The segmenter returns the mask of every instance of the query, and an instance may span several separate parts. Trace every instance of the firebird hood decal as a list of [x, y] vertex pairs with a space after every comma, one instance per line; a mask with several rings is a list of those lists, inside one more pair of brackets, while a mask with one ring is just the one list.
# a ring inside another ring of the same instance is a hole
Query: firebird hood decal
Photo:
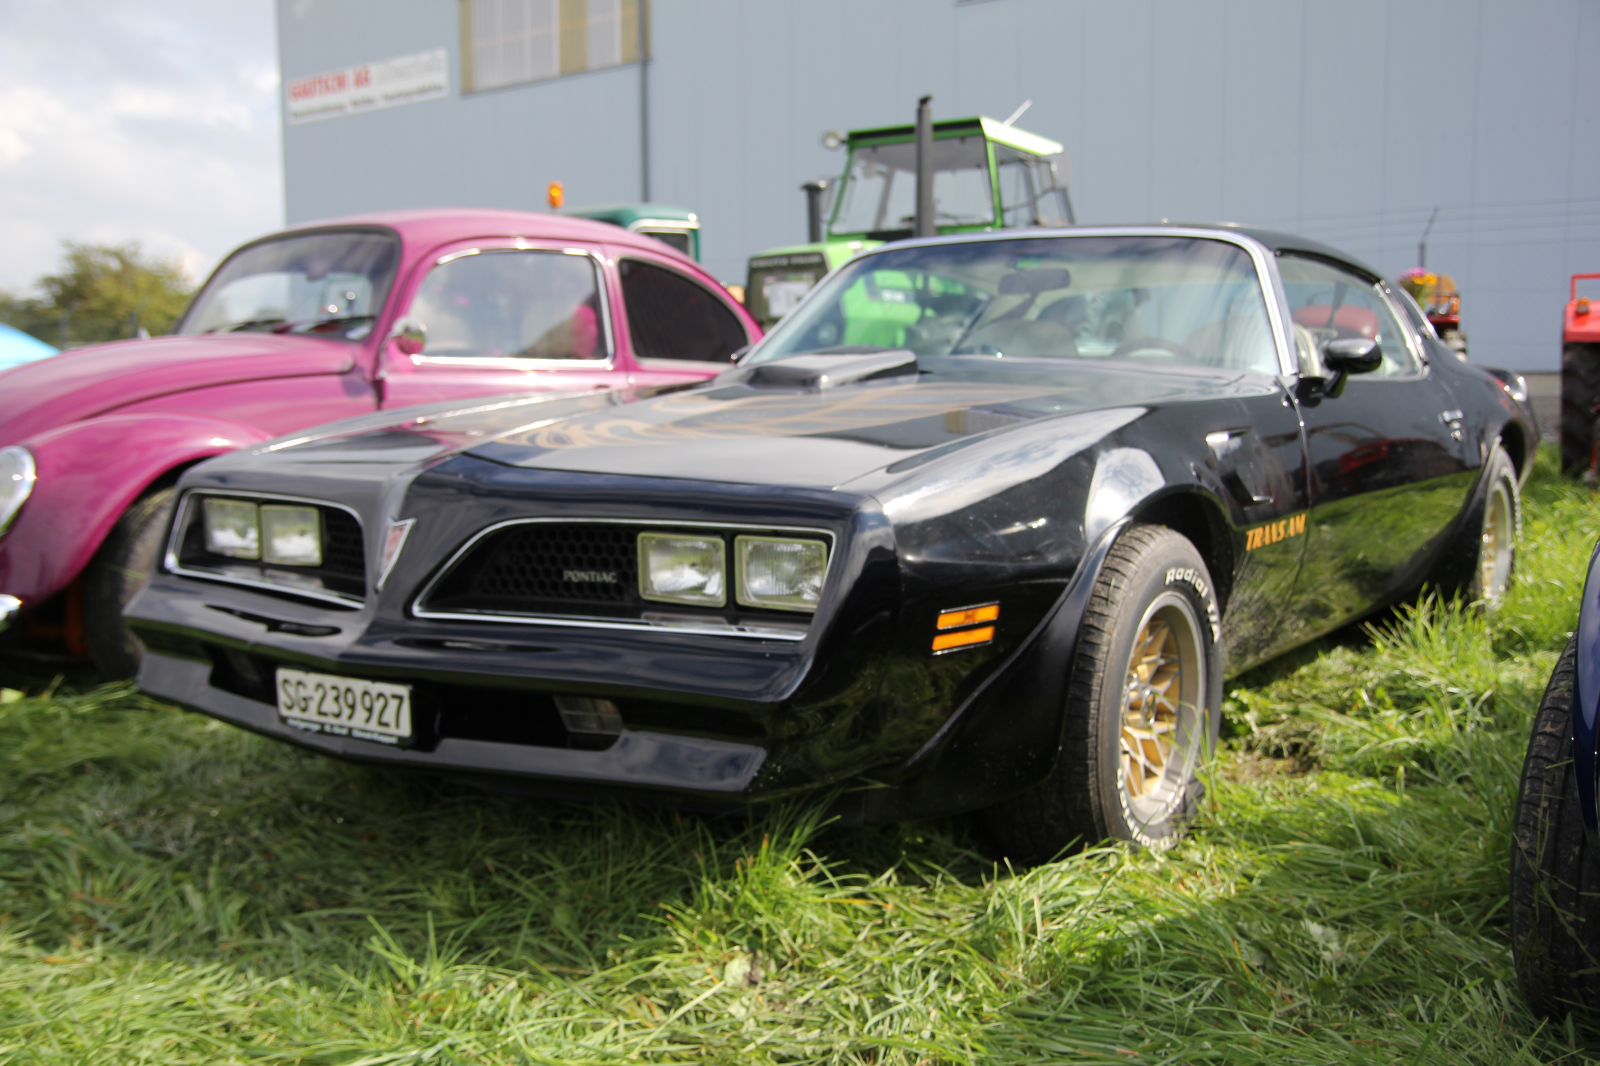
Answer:
[[[941, 374], [866, 383], [818, 392], [773, 391], [740, 385], [708, 387], [514, 430], [470, 449], [472, 455], [519, 467], [579, 472], [823, 488], [839, 486], [886, 467], [903, 470], [984, 436], [1004, 434], [1038, 421], [1116, 408], [1100, 435], [1132, 419], [1132, 404], [1216, 395], [1240, 389], [1237, 377], [1094, 370], [1070, 374], [985, 373], [974, 377]], [[983, 463], [1000, 462], [991, 454]], [[1076, 428], [1065, 433], [1076, 440]]]

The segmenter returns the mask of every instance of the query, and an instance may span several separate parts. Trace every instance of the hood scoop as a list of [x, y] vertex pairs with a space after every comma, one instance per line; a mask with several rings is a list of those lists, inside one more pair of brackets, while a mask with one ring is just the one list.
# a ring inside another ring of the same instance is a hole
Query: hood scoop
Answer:
[[918, 370], [915, 354], [907, 349], [858, 352], [843, 350], [795, 355], [781, 360], [737, 368], [718, 375], [712, 385], [743, 385], [749, 388], [817, 392], [879, 378], [916, 374]]

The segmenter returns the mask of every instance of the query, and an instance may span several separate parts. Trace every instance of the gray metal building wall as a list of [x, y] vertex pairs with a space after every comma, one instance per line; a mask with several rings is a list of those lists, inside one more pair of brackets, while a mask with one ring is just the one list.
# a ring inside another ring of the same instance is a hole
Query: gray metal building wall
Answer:
[[[1583, 0], [653, 0], [649, 80], [651, 197], [699, 211], [706, 264], [726, 281], [739, 281], [750, 252], [804, 239], [803, 180], [838, 173], [844, 157], [820, 147], [822, 131], [911, 121], [916, 96], [933, 92], [936, 118], [1008, 114], [1026, 98], [1035, 102], [1019, 125], [1066, 144], [1080, 222], [1230, 219], [1308, 234], [1352, 251], [1392, 276], [1416, 264], [1417, 241], [1434, 206], [1440, 209], [1428, 246], [1428, 265], [1458, 280], [1474, 361], [1531, 369], [1553, 369], [1559, 361], [1559, 313], [1570, 272], [1600, 269], [1600, 2]], [[458, 0], [278, 0], [283, 79], [443, 46], [451, 51], [450, 97], [284, 128], [286, 212], [292, 222], [365, 210], [442, 205], [487, 205], [543, 210], [546, 182], [564, 181], [569, 205], [640, 198], [639, 68], [633, 65], [482, 93], [461, 95]]]

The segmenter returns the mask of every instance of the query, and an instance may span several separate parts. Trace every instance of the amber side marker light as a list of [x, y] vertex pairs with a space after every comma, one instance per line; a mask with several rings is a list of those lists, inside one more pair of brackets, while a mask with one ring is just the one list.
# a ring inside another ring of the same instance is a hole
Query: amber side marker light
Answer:
[[995, 630], [992, 625], [979, 628], [941, 634], [935, 637], [932, 643], [932, 650], [936, 652], [951, 650], [962, 647], [986, 643], [993, 640]]
[[996, 626], [979, 624], [998, 620], [999, 608], [997, 602], [940, 612], [935, 626], [941, 631], [933, 638], [931, 651], [938, 653], [993, 642]]
[[938, 630], [946, 630], [979, 623], [993, 621], [998, 618], [999, 610], [998, 603], [946, 611], [939, 614], [936, 625]]

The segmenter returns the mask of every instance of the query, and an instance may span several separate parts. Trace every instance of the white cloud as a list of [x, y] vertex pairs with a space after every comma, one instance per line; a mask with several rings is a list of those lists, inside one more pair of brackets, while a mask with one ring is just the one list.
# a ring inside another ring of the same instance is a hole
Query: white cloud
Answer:
[[0, 0], [0, 178], [0, 288], [22, 290], [59, 263], [60, 241], [139, 241], [153, 251], [177, 257], [197, 279], [234, 245], [282, 225], [283, 203], [273, 0], [71, 0]]

